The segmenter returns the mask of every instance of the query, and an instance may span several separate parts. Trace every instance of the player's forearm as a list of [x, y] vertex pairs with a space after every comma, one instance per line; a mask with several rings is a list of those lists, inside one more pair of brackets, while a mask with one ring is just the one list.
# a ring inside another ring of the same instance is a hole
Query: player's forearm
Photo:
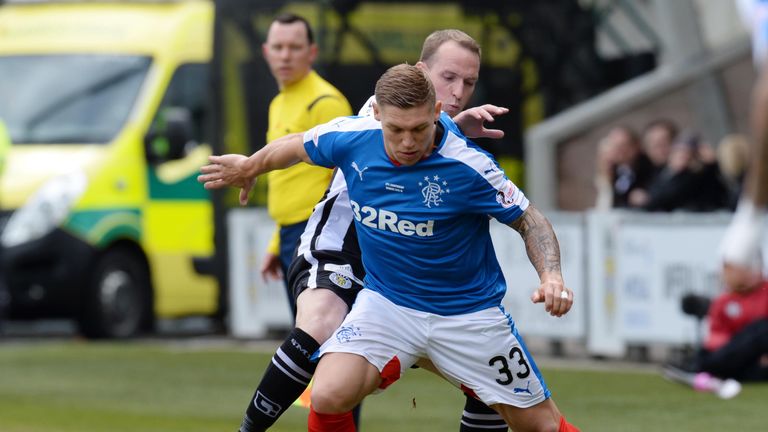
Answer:
[[768, 204], [768, 137], [763, 140], [762, 145], [756, 150], [755, 161], [754, 159], [752, 169], [754, 174], [751, 176], [754, 183], [752, 195], [753, 202], [759, 207], [765, 208]]
[[[750, 197], [757, 207], [764, 208], [768, 205], [768, 120], [761, 120], [764, 123], [762, 132], [759, 137], [759, 141], [755, 142], [754, 155], [751, 164], [749, 176], [749, 181], [752, 185], [748, 186]], [[764, 113], [768, 114], [768, 100]]]
[[509, 225], [519, 232], [524, 241], [528, 257], [539, 276], [541, 281], [556, 279], [562, 281], [560, 249], [554, 230], [546, 217], [531, 204], [521, 217]]
[[271, 171], [287, 168], [301, 162], [312, 163], [309, 158], [303, 145], [303, 133], [293, 133], [274, 140], [251, 156], [244, 163], [243, 169], [251, 178], [256, 177]]
[[764, 66], [754, 90], [751, 111], [751, 127], [753, 132], [752, 155], [746, 184], [747, 195], [757, 207], [765, 207], [768, 203], [768, 69]]

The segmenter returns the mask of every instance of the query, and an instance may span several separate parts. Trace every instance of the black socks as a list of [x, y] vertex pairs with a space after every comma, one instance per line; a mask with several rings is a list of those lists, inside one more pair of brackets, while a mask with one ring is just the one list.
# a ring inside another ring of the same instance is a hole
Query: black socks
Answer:
[[239, 432], [251, 432], [264, 431], [271, 426], [282, 414], [302, 393], [308, 386], [318, 364], [310, 359], [320, 346], [312, 337], [300, 329], [295, 328], [274, 355], [248, 407]]

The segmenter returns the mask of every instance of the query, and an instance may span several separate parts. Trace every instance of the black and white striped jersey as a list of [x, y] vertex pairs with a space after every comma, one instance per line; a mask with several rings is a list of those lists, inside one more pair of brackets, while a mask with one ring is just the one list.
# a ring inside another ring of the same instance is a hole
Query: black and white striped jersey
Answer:
[[297, 246], [294, 262], [291, 266], [291, 273], [304, 271], [305, 275], [300, 282], [306, 286], [294, 288], [296, 296], [305, 288], [316, 288], [323, 285], [323, 281], [330, 280], [343, 288], [355, 287], [362, 288], [365, 275], [346, 183], [342, 174], [338, 170], [334, 173], [331, 183], [322, 200], [315, 206]]
[[[298, 244], [291, 271], [296, 278], [288, 278], [307, 286], [294, 287], [297, 296], [304, 288], [316, 288], [319, 281], [344, 281], [348, 279], [351, 284], [361, 288], [365, 274], [362, 263], [361, 254], [357, 238], [346, 182], [342, 173], [337, 168], [323, 198], [316, 204]], [[371, 96], [358, 112], [359, 116], [373, 116], [373, 104], [376, 96]]]

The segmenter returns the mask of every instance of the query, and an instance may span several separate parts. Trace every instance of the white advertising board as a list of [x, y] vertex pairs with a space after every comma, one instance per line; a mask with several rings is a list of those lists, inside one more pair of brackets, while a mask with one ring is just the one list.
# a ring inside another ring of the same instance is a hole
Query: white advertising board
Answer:
[[[517, 232], [494, 221], [491, 225], [491, 237], [508, 286], [503, 303], [522, 335], [540, 336], [555, 339], [584, 339], [590, 354], [615, 357], [624, 355], [626, 345], [652, 343], [684, 344], [696, 342], [700, 332], [695, 319], [682, 313], [679, 301], [685, 293], [692, 292], [712, 296], [722, 291], [718, 248], [731, 214], [657, 214], [616, 212], [579, 214], [550, 212], [547, 216], [553, 224], [560, 243], [563, 275], [566, 283], [575, 293], [574, 307], [565, 317], [555, 318], [545, 312], [543, 306], [530, 302], [530, 295], [538, 285], [538, 277], [528, 259], [523, 242]], [[229, 212], [230, 324], [232, 336], [255, 338], [264, 337], [273, 328], [285, 329], [293, 325], [282, 281], [263, 282], [260, 272], [263, 255], [275, 225], [263, 209], [236, 209]], [[768, 251], [768, 237], [762, 241]]]
[[523, 240], [518, 233], [509, 227], [494, 221], [491, 224], [491, 233], [496, 253], [507, 283], [507, 293], [503, 301], [504, 307], [516, 323], [518, 330], [522, 335], [541, 336], [556, 339], [571, 339], [584, 338], [586, 334], [586, 310], [588, 296], [585, 289], [584, 248], [584, 234], [583, 219], [580, 215], [559, 213], [548, 216], [555, 230], [560, 244], [562, 272], [566, 285], [575, 292], [574, 306], [570, 312], [562, 317], [553, 317], [544, 310], [543, 304], [532, 304], [530, 297], [539, 284], [539, 278], [528, 258]]
[[234, 209], [229, 211], [227, 220], [229, 231], [229, 264], [230, 290], [229, 294], [230, 320], [230, 332], [234, 337], [251, 338], [265, 337], [271, 328], [290, 328], [292, 324], [291, 312], [282, 281], [273, 281], [265, 282], [262, 277], [260, 271], [266, 249], [275, 228], [275, 224], [264, 209]]
[[696, 342], [700, 331], [695, 319], [682, 313], [681, 298], [689, 292], [712, 297], [722, 290], [720, 279], [720, 260], [718, 254], [718, 247], [725, 229], [724, 223], [715, 224], [682, 222], [678, 224], [668, 220], [663, 224], [648, 222], [623, 223], [616, 238], [617, 287], [617, 305], [620, 318], [619, 327], [623, 338], [627, 343], [654, 342], [681, 344]]
[[586, 243], [587, 255], [587, 290], [589, 309], [587, 321], [587, 349], [592, 355], [613, 357], [622, 356], [625, 350], [625, 345], [620, 334], [618, 324], [619, 319], [616, 301], [616, 270], [614, 249], [615, 239], [615, 233], [618, 228], [618, 214], [603, 212], [591, 212], [586, 214], [586, 223], [587, 239]]

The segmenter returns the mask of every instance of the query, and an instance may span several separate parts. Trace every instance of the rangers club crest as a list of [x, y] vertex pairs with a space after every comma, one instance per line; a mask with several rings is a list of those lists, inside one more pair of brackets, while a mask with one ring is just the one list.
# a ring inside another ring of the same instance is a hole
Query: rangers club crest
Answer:
[[345, 343], [348, 342], [357, 336], [362, 336], [359, 328], [355, 326], [350, 324], [342, 327], [337, 330], [336, 335], [337, 340], [341, 343]]
[[426, 175], [423, 180], [419, 184], [424, 201], [423, 202], [427, 208], [438, 207], [443, 202], [442, 195], [450, 193], [450, 189], [448, 187], [448, 182], [445, 180], [440, 178], [439, 175], [435, 175], [431, 178]]

